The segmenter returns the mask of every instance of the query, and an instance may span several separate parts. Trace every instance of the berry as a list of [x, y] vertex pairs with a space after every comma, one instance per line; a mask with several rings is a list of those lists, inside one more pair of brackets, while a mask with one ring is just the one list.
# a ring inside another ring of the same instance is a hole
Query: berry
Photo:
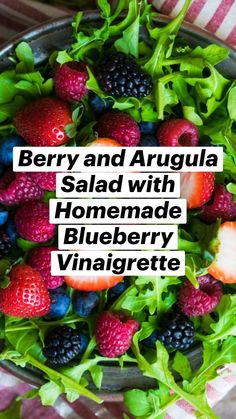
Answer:
[[223, 295], [222, 285], [216, 280], [209, 275], [205, 275], [197, 278], [200, 287], [196, 289], [191, 283], [190, 281], [186, 280], [180, 288], [178, 305], [179, 305], [181, 312], [188, 316], [202, 316], [209, 313], [213, 311], [220, 301]]
[[3, 138], [0, 147], [0, 161], [3, 165], [7, 166], [13, 163], [13, 147], [18, 146], [24, 146], [25, 144], [24, 140], [19, 136], [17, 134], [13, 134]]
[[6, 222], [8, 218], [8, 211], [4, 209], [0, 208], [0, 226], [4, 225]]
[[153, 349], [157, 348], [156, 347], [156, 342], [158, 339], [158, 332], [159, 331], [155, 330], [151, 333], [151, 335], [144, 339], [142, 342], [144, 345]]
[[30, 241], [38, 243], [45, 242], [49, 240], [54, 236], [55, 232], [55, 225], [49, 223], [49, 208], [45, 203], [37, 201], [32, 201], [34, 202], [29, 202], [20, 207], [16, 210], [15, 219], [16, 230], [19, 235], [23, 238]]
[[156, 139], [155, 136], [148, 134], [144, 135], [142, 135], [140, 141], [138, 145], [140, 147], [150, 147], [156, 146], [160, 145], [158, 144]]
[[87, 146], [98, 147], [119, 147], [122, 145], [119, 142], [113, 139], [109, 138], [96, 138], [92, 140], [87, 144]]
[[33, 172], [35, 173], [30, 173], [28, 174], [35, 183], [43, 190], [51, 191], [55, 191], [56, 189], [56, 173], [54, 172]]
[[171, 120], [164, 121], [161, 125], [157, 131], [156, 136], [159, 142], [160, 146], [170, 146], [168, 147], [177, 146], [197, 146], [199, 141], [198, 129], [192, 122], [182, 119], [169, 119]]
[[14, 119], [14, 123], [18, 133], [20, 134], [27, 143], [33, 146], [58, 146], [66, 143], [69, 139], [65, 132], [65, 128], [67, 125], [72, 123], [70, 106], [66, 103], [59, 99], [43, 97], [45, 98], [37, 99], [27, 105], [20, 111], [16, 115]]
[[75, 293], [74, 298], [74, 308], [77, 315], [84, 318], [89, 316], [97, 305], [99, 300], [98, 294], [95, 292], [86, 292], [80, 291]]
[[139, 328], [139, 324], [136, 320], [127, 318], [121, 313], [114, 313], [106, 311], [101, 313], [97, 319], [95, 330], [95, 334], [98, 350], [102, 356], [108, 357], [112, 358], [123, 354], [130, 348], [133, 336]]
[[8, 170], [1, 179], [0, 194], [0, 202], [6, 205], [16, 205], [20, 204], [37, 199], [39, 199], [42, 197], [43, 193], [42, 189], [34, 182], [28, 174], [24, 173], [15, 173], [10, 170]]
[[182, 172], [180, 175], [180, 194], [181, 198], [187, 199], [187, 207], [190, 209], [198, 208], [205, 204], [210, 199], [214, 189], [214, 180], [215, 178], [214, 173], [208, 172], [192, 172], [188, 173]]
[[167, 349], [184, 350], [188, 349], [193, 345], [194, 341], [194, 326], [192, 321], [188, 317], [178, 313], [170, 313], [163, 318], [161, 322], [161, 329], [159, 333], [159, 339], [164, 345]]
[[83, 353], [86, 349], [88, 345], [89, 340], [87, 335], [83, 333], [80, 333], [81, 342], [81, 346], [80, 353]]
[[6, 227], [6, 232], [10, 239], [12, 244], [15, 245], [16, 243], [17, 234], [15, 224], [13, 220], [9, 219], [7, 222]]
[[108, 295], [107, 293], [108, 299], [108, 300], [110, 303], [114, 301], [127, 289], [129, 285], [129, 281], [127, 277], [125, 277], [123, 281], [120, 282], [113, 287], [108, 290]]
[[148, 135], [155, 135], [159, 123], [157, 122], [150, 122], [142, 121], [139, 123], [139, 127], [141, 134]]
[[107, 137], [112, 138], [118, 141], [121, 146], [135, 146], [139, 143], [140, 137], [140, 133], [138, 125], [132, 117], [128, 114], [124, 112], [116, 111], [111, 111], [103, 115], [102, 115], [98, 121], [97, 129], [100, 137]]
[[47, 364], [53, 367], [56, 366], [62, 366], [68, 363], [72, 360], [76, 358], [81, 352], [81, 340], [80, 333], [70, 327], [64, 325], [62, 326], [58, 326], [50, 330], [47, 334], [45, 338], [43, 352], [44, 355], [47, 359]]
[[218, 231], [217, 243], [215, 248], [216, 254], [215, 259], [208, 269], [208, 273], [216, 279], [221, 281], [225, 283], [236, 283], [236, 221], [228, 221], [221, 225]]
[[152, 90], [152, 81], [151, 76], [141, 69], [135, 61], [134, 59], [122, 53], [108, 54], [101, 64], [98, 70], [97, 78], [103, 90], [111, 95], [115, 97], [131, 97], [131, 96], [139, 98], [144, 97], [150, 94]]
[[11, 249], [12, 245], [11, 241], [8, 235], [2, 230], [0, 230], [0, 258], [7, 254], [8, 254]]
[[69, 309], [71, 300], [69, 295], [62, 288], [61, 293], [58, 288], [57, 290], [50, 290], [49, 292], [51, 300], [51, 306], [50, 310], [48, 314], [49, 318], [54, 319], [60, 319], [64, 317], [68, 311]]
[[225, 186], [221, 185], [216, 185], [212, 200], [212, 202], [202, 207], [202, 211], [201, 218], [209, 222], [213, 222], [220, 218], [222, 222], [236, 219], [236, 202], [233, 202], [233, 195], [226, 190]]
[[99, 291], [110, 288], [115, 285], [123, 279], [123, 276], [93, 276], [89, 277], [85, 276], [65, 276], [64, 279], [67, 285], [71, 287], [72, 288], [82, 291]]
[[62, 65], [56, 65], [53, 79], [54, 79], [55, 90], [57, 95], [62, 99], [69, 102], [77, 102], [81, 100], [87, 93], [86, 82], [88, 79], [88, 73], [84, 62], [73, 61], [69, 61]]
[[91, 93], [90, 98], [90, 104], [93, 111], [98, 115], [103, 113], [111, 109], [113, 104], [113, 100], [110, 98], [101, 98], [95, 94], [93, 93]]
[[9, 316], [21, 317], [26, 318], [42, 316], [47, 314], [50, 309], [50, 296], [43, 280], [40, 274], [29, 266], [24, 264], [17, 264], [10, 270], [10, 282], [6, 289], [0, 289], [0, 308], [3, 312], [5, 314]]
[[36, 248], [31, 250], [29, 254], [28, 262], [30, 266], [31, 266], [40, 273], [45, 282], [48, 289], [54, 289], [59, 287], [63, 284], [64, 280], [63, 276], [52, 276], [51, 273], [51, 251], [55, 251], [59, 250], [55, 247], [38, 247]]

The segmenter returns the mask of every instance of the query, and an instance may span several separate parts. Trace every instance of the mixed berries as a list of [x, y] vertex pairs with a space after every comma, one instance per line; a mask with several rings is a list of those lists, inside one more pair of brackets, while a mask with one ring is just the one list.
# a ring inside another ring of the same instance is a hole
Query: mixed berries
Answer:
[[[84, 144], [80, 142], [80, 115], [75, 122], [74, 111], [78, 105], [89, 111], [85, 119], [86, 125], [92, 121], [94, 130], [84, 143], [89, 147], [137, 147], [168, 147], [199, 146], [200, 131], [192, 122], [182, 118], [170, 118], [164, 121], [147, 121], [130, 114], [129, 109], [113, 107], [115, 100], [131, 97], [138, 101], [153, 94], [152, 78], [133, 58], [122, 53], [111, 52], [99, 62], [97, 68], [89, 68], [87, 62], [71, 60], [61, 65], [56, 64], [52, 72], [55, 96], [35, 99], [16, 112], [13, 122], [15, 129], [14, 133], [2, 138], [0, 145], [0, 229], [0, 258], [7, 257], [18, 244], [30, 245], [20, 261], [12, 264], [8, 272], [9, 285], [0, 289], [0, 309], [5, 315], [23, 318], [42, 317], [48, 327], [44, 342], [43, 354], [48, 365], [58, 367], [78, 361], [88, 345], [88, 331], [85, 326], [92, 317], [96, 342], [96, 352], [105, 357], [119, 357], [131, 348], [133, 336], [142, 326], [138, 320], [143, 313], [134, 314], [131, 318], [125, 311], [113, 309], [117, 301], [136, 280], [120, 276], [64, 276], [51, 276], [51, 252], [57, 250], [56, 227], [49, 222], [49, 208], [44, 197], [56, 191], [56, 173], [16, 173], [12, 172], [13, 150], [14, 146], [52, 146], [71, 145], [70, 128], [73, 124], [78, 133], [77, 146]], [[155, 330], [141, 342], [143, 348], [155, 349], [158, 340], [169, 350], [187, 350], [195, 344], [195, 318], [214, 312], [221, 300], [224, 290], [224, 283], [236, 283], [236, 204], [231, 193], [215, 179], [214, 172], [181, 173], [181, 197], [186, 199], [189, 212], [197, 211], [206, 226], [221, 219], [217, 240], [213, 243], [215, 258], [206, 269], [208, 273], [197, 277], [198, 288], [194, 286], [187, 278], [183, 279], [176, 294], [177, 304], [162, 317], [159, 312]], [[75, 318], [81, 318], [76, 329], [65, 324], [50, 327], [55, 320], [62, 324], [64, 318], [71, 315]], [[91, 72], [96, 79], [103, 95], [88, 90], [87, 83]]]

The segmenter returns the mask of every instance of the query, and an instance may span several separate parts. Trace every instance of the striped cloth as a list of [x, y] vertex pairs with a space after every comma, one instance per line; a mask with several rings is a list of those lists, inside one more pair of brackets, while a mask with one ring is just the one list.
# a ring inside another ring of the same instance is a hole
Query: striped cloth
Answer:
[[[67, 403], [63, 398], [59, 398], [54, 407], [43, 407], [38, 398], [31, 400], [25, 400], [23, 403], [23, 419], [33, 419], [37, 418], [44, 419], [93, 419], [97, 418], [104, 419], [122, 419], [125, 409], [122, 403], [105, 403], [99, 406], [92, 402], [81, 397], [78, 401], [72, 404]], [[18, 33], [34, 25], [45, 21], [51, 18], [61, 17], [71, 13], [71, 10], [62, 6], [58, 7], [51, 6], [47, 4], [29, 0], [0, 0], [0, 43], [7, 40]], [[236, 46], [236, 0], [193, 0], [186, 17], [188, 21], [206, 29], [225, 41], [230, 45]], [[219, 377], [207, 384], [207, 394], [210, 405], [214, 405], [226, 395], [236, 384], [236, 364], [231, 364], [223, 369], [220, 373]], [[17, 378], [10, 375], [0, 368], [0, 410], [4, 409], [14, 400], [17, 395], [22, 395], [31, 387]], [[166, 419], [191, 419], [195, 418], [194, 412], [191, 406], [183, 401], [179, 401], [169, 409]], [[184, 0], [154, 0], [153, 4], [161, 13], [175, 16], [182, 7]]]
[[[51, 18], [55, 18], [63, 16], [71, 12], [71, 10], [64, 7], [54, 7], [44, 3], [42, 4], [36, 1], [28, 0], [0, 0], [0, 42], [8, 39], [17, 33], [26, 29], [31, 26]], [[211, 32], [232, 46], [236, 46], [236, 0], [193, 0], [187, 14], [186, 20], [199, 26]], [[184, 0], [152, 0], [153, 4], [161, 13], [175, 16], [182, 7]]]

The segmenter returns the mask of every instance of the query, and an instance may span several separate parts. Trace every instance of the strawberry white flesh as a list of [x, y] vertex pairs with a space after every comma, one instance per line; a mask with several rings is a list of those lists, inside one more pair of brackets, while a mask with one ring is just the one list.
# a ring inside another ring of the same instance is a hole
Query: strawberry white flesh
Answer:
[[199, 208], [204, 204], [209, 201], [213, 192], [214, 188], [214, 173], [208, 172], [203, 172], [199, 173], [193, 172], [189, 173], [180, 173], [180, 194], [181, 198], [185, 198], [187, 201], [187, 207], [190, 209]]
[[219, 243], [218, 251], [216, 257], [214, 261], [210, 266], [208, 270], [209, 274], [215, 278], [225, 283], [236, 283], [236, 221], [234, 222], [226, 222], [220, 226], [218, 235]]

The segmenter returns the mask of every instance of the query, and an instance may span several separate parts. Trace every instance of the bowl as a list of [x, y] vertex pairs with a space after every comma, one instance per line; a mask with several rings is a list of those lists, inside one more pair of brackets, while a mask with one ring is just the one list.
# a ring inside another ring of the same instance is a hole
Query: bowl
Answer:
[[[72, 31], [71, 26], [73, 15], [68, 17], [50, 21], [43, 24], [21, 34], [1, 46], [0, 51], [0, 71], [7, 69], [11, 64], [10, 57], [13, 56], [16, 44], [23, 40], [29, 43], [34, 53], [37, 64], [42, 64], [47, 58], [52, 51], [57, 50], [66, 49], [72, 41]], [[115, 401], [122, 400], [122, 391], [133, 387], [143, 389], [152, 388], [156, 388], [156, 381], [144, 376], [136, 366], [126, 366], [122, 369], [114, 365], [103, 365], [104, 376], [101, 391], [96, 391], [103, 399]], [[216, 37], [188, 23], [184, 23], [180, 31], [180, 35], [187, 40], [189, 44], [195, 46], [199, 45], [204, 47], [212, 43], [216, 43], [229, 49], [229, 57], [222, 63], [218, 67], [224, 75], [230, 78], [236, 78], [236, 51], [230, 48]], [[44, 382], [43, 375], [37, 370], [29, 366], [22, 368], [8, 361], [1, 361], [2, 367], [24, 381], [35, 386], [41, 386]], [[188, 358], [194, 371], [201, 365], [201, 348], [198, 346], [188, 351]], [[95, 11], [87, 11], [84, 15], [84, 22], [100, 23], [99, 13]], [[169, 21], [168, 17], [160, 15], [157, 20], [158, 25], [163, 25]], [[91, 391], [95, 389], [89, 376], [87, 377]]]

